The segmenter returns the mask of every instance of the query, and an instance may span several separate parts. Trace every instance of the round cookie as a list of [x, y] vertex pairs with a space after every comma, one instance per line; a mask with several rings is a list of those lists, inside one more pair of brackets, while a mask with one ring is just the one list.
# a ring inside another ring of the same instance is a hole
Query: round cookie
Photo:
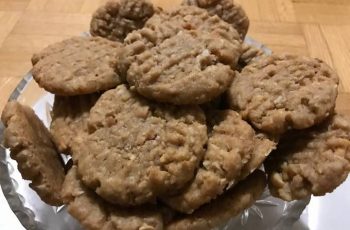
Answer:
[[121, 0], [117, 1], [109, 1], [94, 12], [90, 25], [90, 31], [91, 35], [103, 37], [113, 41], [123, 42], [128, 33], [134, 30], [142, 28], [147, 20], [154, 14], [154, 9], [152, 4], [146, 0]]
[[122, 80], [116, 72], [116, 67], [117, 57], [121, 49], [120, 43], [110, 41], [106, 39], [98, 37], [74, 37], [54, 44], [49, 46], [39, 53], [33, 56], [32, 61], [34, 64], [32, 72], [33, 77], [38, 84], [46, 90], [54, 94], [65, 96], [71, 96], [92, 93], [112, 88], [120, 84]]
[[197, 106], [177, 107], [165, 104], [158, 104], [150, 102], [127, 89], [123, 84], [114, 89], [105, 92], [90, 111], [89, 124], [89, 135], [78, 140], [78, 145], [73, 145], [73, 158], [78, 165], [78, 169], [84, 183], [89, 187], [93, 189], [102, 197], [110, 202], [126, 206], [137, 205], [154, 200], [158, 194], [171, 193], [180, 189], [193, 178], [197, 166], [203, 155], [203, 148], [207, 141], [207, 131], [205, 123], [205, 117], [201, 109]]
[[49, 132], [40, 119], [36, 116], [34, 112], [30, 107], [21, 105], [17, 102], [8, 102], [2, 113], [1, 119], [5, 126], [4, 137], [4, 146], [10, 149], [11, 158], [17, 161], [19, 170], [23, 178], [32, 182], [29, 185], [40, 197], [46, 203], [57, 206], [62, 204], [60, 193], [61, 188], [65, 175], [63, 166], [63, 162], [53, 143]]
[[291, 201], [291, 200], [302, 199], [310, 195], [321, 196], [331, 192], [345, 180], [350, 170], [350, 118], [340, 115], [335, 115], [326, 121], [318, 126], [306, 130], [290, 132], [281, 140], [277, 149], [268, 159], [265, 163], [265, 168], [268, 174], [269, 187], [272, 194], [284, 200]]
[[182, 4], [185, 5], [191, 5], [206, 9], [210, 15], [216, 15], [220, 17], [224, 21], [231, 25], [237, 30], [243, 40], [247, 33], [249, 26], [249, 20], [245, 12], [241, 6], [232, 0], [184, 0]]
[[[134, 31], [127, 36], [125, 40], [126, 48], [122, 60], [122, 64], [118, 68], [121, 72], [125, 76], [130, 64], [134, 62], [134, 57], [139, 54], [147, 50], [164, 42], [165, 40], [177, 35], [181, 31], [194, 31], [200, 34], [204, 33], [209, 34], [217, 40], [216, 47], [211, 48], [220, 51], [221, 60], [224, 60], [224, 63], [229, 65], [234, 69], [237, 64], [239, 56], [241, 53], [241, 45], [242, 41], [237, 31], [217, 16], [210, 16], [207, 11], [194, 6], [182, 6], [170, 12], [159, 11], [150, 18], [142, 29]], [[221, 48], [225, 46], [225, 50]], [[127, 63], [123, 63], [124, 60]]]
[[219, 226], [228, 221], [233, 217], [237, 215], [244, 210], [250, 207], [262, 194], [266, 185], [266, 179], [265, 175], [262, 171], [258, 170], [250, 175], [245, 179], [216, 199], [209, 204], [205, 205], [190, 215], [183, 215], [174, 220], [166, 225], [164, 229], [169, 230], [187, 229], [196, 230], [206, 230], [215, 229]]
[[136, 56], [127, 73], [127, 80], [131, 86], [135, 87], [138, 93], [148, 98], [162, 102], [166, 102], [176, 104], [200, 104], [211, 100], [223, 93], [229, 86], [235, 74], [228, 65], [224, 65], [226, 58], [226, 46], [218, 46], [217, 38], [203, 32], [199, 33], [195, 31], [188, 32], [180, 31], [179, 33], [163, 42], [159, 45], [147, 50], [141, 54]]
[[163, 230], [163, 224], [161, 212], [156, 211], [154, 206], [142, 206], [132, 209], [128, 209], [107, 203], [83, 185], [78, 176], [76, 166], [73, 166], [69, 171], [64, 181], [62, 191], [62, 197], [69, 213], [80, 222], [80, 223], [85, 229], [92, 230], [117, 230], [121, 229], [136, 230], [142, 229], [157, 230]]
[[71, 149], [74, 142], [75, 137], [83, 132], [87, 132], [87, 119], [89, 116], [90, 109], [92, 108], [100, 96], [100, 93], [95, 93], [93, 94], [82, 95], [74, 96], [55, 96], [53, 107], [51, 114], [52, 120], [50, 126], [50, 131], [53, 137], [53, 139], [59, 151], [66, 154], [71, 154]]
[[[189, 186], [185, 188], [183, 192], [174, 196], [163, 197], [162, 200], [173, 209], [185, 213], [191, 213], [202, 205], [211, 201], [221, 194], [227, 189], [246, 177], [249, 174], [262, 164], [263, 160], [267, 157], [276, 144], [266, 138], [257, 137], [254, 131], [249, 124], [242, 120], [240, 116], [236, 112], [227, 110], [221, 111], [213, 111], [207, 118], [212, 128], [209, 132], [209, 137], [207, 145], [207, 149], [202, 163], [194, 179]], [[258, 165], [256, 158], [261, 160]], [[262, 159], [260, 156], [264, 156]]]
[[325, 63], [321, 60], [307, 57], [291, 55], [278, 55], [274, 54], [267, 57], [263, 57], [247, 66], [242, 71], [233, 81], [227, 95], [230, 108], [239, 111], [243, 118], [249, 121], [257, 128], [267, 132], [276, 134], [285, 132], [288, 128], [299, 129], [305, 129], [321, 122], [325, 119], [333, 112], [337, 95], [337, 88], [339, 80], [337, 74]]

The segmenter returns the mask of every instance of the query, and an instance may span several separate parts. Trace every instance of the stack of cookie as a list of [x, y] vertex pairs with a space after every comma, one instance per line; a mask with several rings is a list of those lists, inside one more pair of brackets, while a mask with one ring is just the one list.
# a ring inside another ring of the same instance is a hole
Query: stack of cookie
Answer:
[[[250, 22], [243, 9], [231, 0], [185, 0], [182, 5], [168, 13], [144, 0], [121, 0], [106, 3], [94, 13], [91, 23], [91, 37], [75, 37], [49, 46], [32, 57], [34, 80], [48, 92], [55, 94], [50, 131], [47, 130], [31, 109], [16, 102], [8, 102], [1, 119], [5, 125], [5, 146], [9, 147], [23, 177], [32, 181], [30, 185], [46, 203], [53, 205], [67, 204], [68, 211], [87, 229], [213, 229], [249, 207], [262, 194], [267, 182], [272, 195], [288, 201], [331, 192], [345, 180], [350, 170], [350, 118], [334, 113], [338, 82], [338, 75], [322, 60], [286, 54], [274, 54], [267, 56], [257, 49], [243, 43]], [[65, 166], [59, 154], [72, 155], [72, 161]], [[266, 170], [259, 170], [263, 164]]]

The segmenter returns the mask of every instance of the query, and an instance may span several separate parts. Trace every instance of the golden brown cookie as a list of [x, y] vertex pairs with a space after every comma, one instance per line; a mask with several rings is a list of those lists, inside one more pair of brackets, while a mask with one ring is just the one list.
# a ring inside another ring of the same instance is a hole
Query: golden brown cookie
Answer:
[[118, 230], [122, 229], [133, 230], [139, 230], [143, 229], [152, 230], [163, 230], [163, 223], [160, 211], [156, 211], [154, 207], [150, 206], [148, 207], [144, 206], [131, 209], [109, 204], [103, 200], [92, 191], [85, 187], [80, 180], [77, 174], [77, 169], [75, 165], [69, 171], [64, 181], [62, 191], [62, 197], [68, 209], [68, 211], [73, 217], [77, 219], [84, 228], [88, 230]]
[[137, 92], [146, 97], [153, 100], [175, 104], [198, 104], [210, 101], [225, 91], [235, 75], [231, 69], [236, 66], [241, 50], [241, 40], [236, 30], [216, 16], [210, 16], [207, 11], [193, 6], [182, 6], [169, 13], [159, 12], [147, 21], [144, 28], [129, 34], [125, 41], [126, 45], [127, 55], [124, 59], [129, 60], [118, 69], [126, 71], [127, 79], [130, 85], [134, 87]]
[[144, 46], [148, 48], [160, 44], [165, 40], [176, 35], [181, 31], [190, 31], [195, 30], [195, 31], [208, 33], [216, 37], [220, 42], [216, 45], [219, 47], [223, 45], [227, 46], [227, 53], [226, 51], [227, 58], [225, 62], [230, 64], [233, 68], [236, 64], [241, 51], [241, 46], [242, 40], [236, 30], [217, 16], [210, 16], [207, 11], [194, 6], [181, 6], [170, 12], [159, 11], [150, 18], [146, 23], [143, 29], [135, 31], [129, 34], [125, 40], [125, 43], [131, 48], [135, 48], [134, 53], [137, 53], [142, 51], [137, 44], [143, 43]]
[[221, 194], [227, 189], [241, 180], [261, 165], [263, 161], [274, 148], [275, 143], [267, 139], [257, 135], [250, 125], [241, 119], [240, 115], [233, 111], [226, 110], [224, 111], [212, 111], [211, 115], [207, 117], [212, 129], [209, 133], [209, 137], [207, 145], [207, 150], [204, 156], [204, 159], [194, 179], [188, 187], [180, 194], [173, 196], [163, 197], [162, 200], [173, 209], [185, 213], [191, 213], [202, 205], [211, 201]]
[[[206, 32], [215, 35], [219, 40], [221, 44], [225, 42], [230, 43], [230, 47], [228, 44], [227, 56], [228, 54], [230, 58], [227, 62], [231, 62], [233, 67], [237, 62], [238, 57], [235, 56], [240, 53], [242, 40], [236, 30], [227, 23], [215, 15], [210, 15], [207, 11], [197, 7], [193, 6], [181, 6], [169, 13], [169, 23], [172, 23], [183, 30], [197, 30], [201, 32]], [[155, 21], [150, 20], [147, 24], [148, 28], [156, 27], [158, 23]], [[156, 16], [160, 14], [154, 15]]]
[[185, 5], [191, 5], [199, 7], [207, 10], [210, 15], [216, 15], [220, 17], [224, 21], [233, 26], [239, 33], [243, 40], [247, 33], [249, 26], [249, 20], [244, 10], [238, 3], [233, 0], [184, 0], [182, 4]]
[[94, 105], [100, 96], [100, 93], [96, 93], [92, 94], [83, 95], [75, 96], [55, 96], [53, 107], [51, 115], [52, 119], [50, 126], [50, 131], [53, 137], [53, 139], [59, 151], [66, 154], [71, 154], [71, 150], [74, 138], [82, 132], [87, 132], [87, 119], [89, 116], [90, 110]]
[[62, 203], [60, 193], [61, 188], [65, 175], [63, 166], [63, 162], [53, 143], [49, 132], [40, 119], [36, 116], [34, 112], [30, 107], [21, 105], [17, 102], [9, 102], [5, 107], [2, 114], [1, 119], [6, 128], [4, 132], [4, 146], [10, 149], [11, 157], [17, 161], [19, 170], [23, 178], [32, 182], [29, 185], [33, 190], [37, 192], [41, 199], [45, 202], [51, 205], [61, 205]]
[[150, 18], [142, 29], [130, 33], [125, 40], [125, 49], [124, 56], [118, 63], [118, 69], [123, 76], [125, 76], [130, 65], [134, 60], [135, 56], [144, 52], [164, 42], [165, 40], [177, 35], [181, 31], [204, 33], [210, 34], [210, 36], [215, 37], [218, 42], [210, 49], [214, 55], [220, 56], [220, 62], [229, 65], [233, 68], [237, 65], [238, 59], [241, 52], [241, 45], [242, 41], [237, 31], [217, 16], [210, 16], [207, 11], [194, 6], [182, 6], [170, 12], [159, 11]]
[[229, 86], [233, 80], [234, 74], [229, 65], [224, 64], [227, 57], [226, 53], [228, 48], [224, 45], [220, 47], [217, 44], [217, 37], [212, 36], [208, 33], [193, 31], [189, 32], [185, 31], [180, 31], [179, 33], [166, 40], [162, 43], [136, 56], [127, 73], [127, 80], [131, 86], [135, 87], [136, 91], [147, 98], [162, 102], [166, 102], [176, 104], [200, 104], [211, 100], [223, 93]]
[[266, 180], [265, 175], [262, 171], [258, 170], [250, 175], [245, 179], [216, 199], [210, 203], [205, 205], [190, 215], [182, 215], [165, 226], [165, 230], [177, 230], [181, 229], [202, 230], [207, 230], [214, 229], [240, 213], [240, 212], [249, 207], [260, 197], [266, 185]]
[[90, 33], [94, 36], [98, 36], [106, 38], [110, 40], [122, 42], [129, 32], [142, 28], [147, 20], [153, 15], [154, 11], [153, 4], [146, 0], [112, 0], [114, 1], [109, 1], [104, 5], [99, 8], [94, 12], [90, 25]]
[[321, 196], [331, 192], [345, 180], [350, 170], [350, 118], [340, 115], [335, 115], [326, 121], [318, 126], [306, 130], [287, 133], [280, 142], [277, 149], [268, 159], [265, 163], [265, 168], [268, 173], [269, 187], [272, 195], [288, 201], [302, 199], [310, 195]]
[[33, 77], [38, 84], [46, 90], [57, 95], [70, 96], [93, 93], [109, 89], [115, 87], [123, 81], [116, 72], [116, 68], [117, 57], [122, 48], [120, 43], [110, 41], [106, 39], [98, 37], [74, 37], [51, 45], [32, 57], [32, 61], [34, 64], [32, 72]]
[[205, 123], [205, 117], [201, 109], [197, 106], [177, 107], [165, 104], [157, 104], [149, 101], [128, 90], [123, 84], [115, 89], [105, 92], [90, 111], [89, 124], [90, 135], [80, 140], [80, 144], [73, 147], [73, 157], [76, 162], [83, 181], [87, 186], [93, 189], [101, 196], [110, 202], [126, 206], [137, 205], [154, 200], [157, 195], [177, 191], [193, 178], [197, 166], [203, 155], [204, 146], [207, 141], [207, 131]]
[[325, 63], [318, 59], [307, 57], [292, 55], [278, 55], [274, 54], [270, 56], [261, 58], [245, 67], [239, 75], [234, 80], [228, 92], [228, 100], [231, 108], [240, 112], [243, 118], [249, 121], [257, 128], [270, 133], [282, 133], [291, 128], [296, 129], [305, 129], [321, 122], [325, 119], [333, 112], [337, 95], [337, 88], [339, 80], [337, 74]]

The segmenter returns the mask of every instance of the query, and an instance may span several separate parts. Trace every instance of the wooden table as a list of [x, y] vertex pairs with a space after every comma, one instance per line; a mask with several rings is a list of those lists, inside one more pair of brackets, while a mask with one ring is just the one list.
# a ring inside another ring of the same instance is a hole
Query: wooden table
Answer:
[[[339, 100], [337, 109], [350, 114], [350, 1], [346, 0], [236, 0], [241, 3], [249, 16], [251, 23], [249, 35], [263, 43], [276, 52], [288, 52], [321, 58], [337, 70], [341, 79]], [[0, 111], [1, 111], [10, 94], [22, 77], [31, 67], [30, 59], [33, 53], [38, 51], [49, 44], [81, 33], [88, 30], [90, 18], [93, 11], [107, 0], [0, 0]], [[165, 8], [170, 8], [180, 3], [182, 0], [153, 0], [154, 3]]]

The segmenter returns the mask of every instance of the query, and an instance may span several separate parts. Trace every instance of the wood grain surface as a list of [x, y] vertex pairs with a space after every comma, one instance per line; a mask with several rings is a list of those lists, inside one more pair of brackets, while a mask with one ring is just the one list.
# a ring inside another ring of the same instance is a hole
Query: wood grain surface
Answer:
[[[248, 34], [266, 45], [276, 52], [287, 52], [321, 58], [337, 70], [341, 80], [337, 109], [350, 115], [350, 0], [236, 0], [244, 7], [251, 21], [251, 25]], [[49, 44], [81, 33], [88, 30], [91, 14], [100, 5], [107, 0], [0, 0], [0, 111], [1, 111], [10, 94], [24, 75], [31, 67], [30, 59], [33, 53], [38, 51]], [[153, 0], [154, 3], [165, 8], [169, 9], [179, 4], [182, 0]]]

